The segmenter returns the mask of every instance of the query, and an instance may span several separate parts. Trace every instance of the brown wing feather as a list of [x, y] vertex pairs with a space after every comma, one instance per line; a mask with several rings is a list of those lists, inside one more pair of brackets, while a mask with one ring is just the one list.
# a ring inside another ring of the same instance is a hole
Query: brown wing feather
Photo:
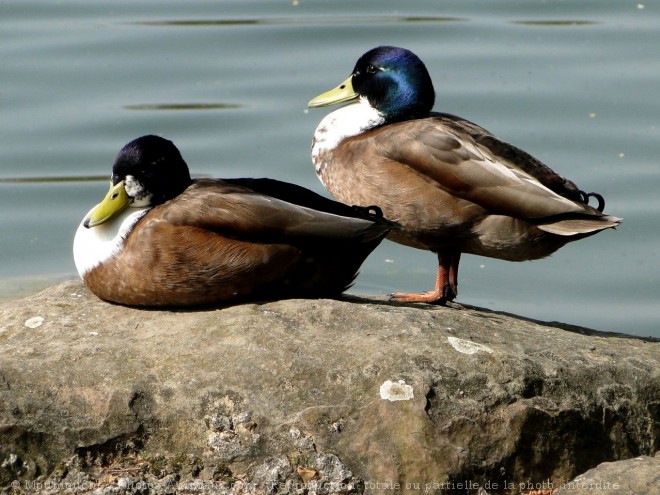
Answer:
[[370, 219], [343, 216], [298, 205], [270, 196], [256, 193], [243, 186], [220, 180], [203, 179], [197, 181], [185, 191], [166, 205], [165, 219], [174, 225], [186, 225], [229, 235], [235, 235], [247, 239], [289, 242], [295, 239], [313, 238], [320, 239], [363, 239], [367, 241], [379, 236], [384, 236], [391, 226], [385, 222], [380, 223]]
[[583, 202], [584, 197], [582, 191], [571, 181], [559, 175], [549, 167], [528, 153], [509, 143], [500, 140], [479, 125], [460, 117], [454, 115], [442, 113], [433, 113], [432, 116], [442, 120], [444, 124], [456, 130], [456, 132], [468, 135], [476, 142], [495, 156], [501, 159], [502, 163], [507, 164], [524, 171], [532, 176], [555, 193], [578, 202]]
[[[599, 212], [589, 206], [568, 199], [554, 192], [531, 174], [510, 162], [505, 165], [499, 157], [467, 135], [459, 133], [454, 126], [437, 117], [390, 125], [373, 131], [372, 138], [378, 141], [377, 145], [383, 154], [435, 182], [437, 186], [453, 196], [470, 201], [493, 213], [527, 219], [539, 219], [569, 214], [577, 214], [599, 216]], [[392, 132], [398, 132], [396, 143], [390, 137]], [[395, 126], [402, 126], [399, 133]]]

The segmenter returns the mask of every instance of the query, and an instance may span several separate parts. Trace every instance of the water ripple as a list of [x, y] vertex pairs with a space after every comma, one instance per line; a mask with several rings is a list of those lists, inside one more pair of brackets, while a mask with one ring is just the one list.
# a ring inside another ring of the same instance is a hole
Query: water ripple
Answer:
[[164, 27], [162, 26], [195, 27], [200, 26], [204, 27], [215, 26], [226, 27], [260, 25], [298, 25], [302, 24], [309, 25], [338, 24], [342, 25], [351, 24], [387, 24], [410, 23], [464, 22], [469, 19], [454, 17], [422, 16], [330, 16], [308, 17], [303, 18], [297, 17], [264, 18], [254, 19], [199, 19], [177, 20], [145, 21], [140, 21], [129, 23], [134, 25]]
[[12, 177], [0, 178], [0, 184], [31, 183], [48, 183], [71, 182], [85, 182], [108, 181], [109, 177], [106, 173], [106, 175], [90, 176], [62, 176], [40, 177]]
[[595, 21], [581, 20], [520, 20], [518, 21], [512, 21], [512, 24], [518, 25], [533, 26], [555, 27], [578, 26], [586, 26], [599, 24]]
[[168, 111], [197, 110], [237, 109], [243, 106], [238, 104], [220, 103], [151, 103], [149, 104], [141, 104], [125, 105], [124, 109], [130, 110], [147, 111], [160, 111], [164, 110]]

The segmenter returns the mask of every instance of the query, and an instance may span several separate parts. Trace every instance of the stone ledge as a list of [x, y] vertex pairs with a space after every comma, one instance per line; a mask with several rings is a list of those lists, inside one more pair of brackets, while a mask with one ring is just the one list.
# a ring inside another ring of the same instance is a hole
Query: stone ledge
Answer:
[[477, 485], [499, 494], [507, 484], [548, 482], [557, 487], [601, 463], [650, 455], [660, 449], [660, 342], [556, 324], [550, 325], [478, 309], [395, 305], [378, 298], [348, 298], [344, 300], [292, 300], [243, 305], [208, 311], [151, 311], [114, 306], [98, 300], [78, 282], [66, 282], [36, 295], [0, 305], [0, 486], [17, 485], [9, 490], [50, 493], [43, 483], [72, 483], [69, 493], [140, 493], [139, 482], [152, 483], [150, 493], [165, 493], [184, 482], [195, 493], [375, 493], [475, 493]]

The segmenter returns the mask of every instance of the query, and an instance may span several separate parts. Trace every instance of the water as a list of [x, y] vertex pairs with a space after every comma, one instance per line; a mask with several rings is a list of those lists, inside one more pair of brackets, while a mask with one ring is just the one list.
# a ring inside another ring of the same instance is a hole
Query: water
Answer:
[[[660, 336], [660, 228], [659, 163], [660, 67], [657, 52], [660, 41], [660, 2], [585, 1], [363, 2], [349, 1], [107, 2], [19, 0], [0, 3], [0, 212], [0, 292], [5, 300], [76, 275], [71, 253], [72, 236], [82, 215], [104, 195], [113, 158], [124, 143], [142, 134], [157, 133], [175, 141], [195, 174], [224, 177], [266, 176], [294, 182], [325, 194], [312, 169], [308, 148], [314, 129], [327, 110], [306, 110], [307, 100], [343, 81], [363, 51], [383, 43], [412, 48], [426, 63], [437, 87], [436, 109], [467, 117], [526, 150], [588, 190], [600, 192], [607, 200], [606, 212], [625, 218], [622, 227], [567, 246], [547, 260], [517, 264], [470, 256], [462, 259], [459, 301], [547, 321], [560, 321], [609, 331]], [[421, 291], [432, 287], [436, 263], [434, 255], [385, 242], [368, 260], [352, 292], [382, 295], [394, 290]]]

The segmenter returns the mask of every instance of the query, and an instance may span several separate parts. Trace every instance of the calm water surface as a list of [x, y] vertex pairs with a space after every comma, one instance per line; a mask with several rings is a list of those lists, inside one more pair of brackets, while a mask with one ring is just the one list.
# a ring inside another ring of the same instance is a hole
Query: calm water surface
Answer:
[[[524, 2], [502, 1], [389, 1], [371, 2], [339, 1], [132, 2], [34, 1], [0, 2], [0, 113], [0, 294], [6, 300], [76, 275], [71, 252], [72, 236], [83, 214], [105, 194], [112, 161], [123, 144], [140, 135], [155, 132], [175, 141], [195, 174], [225, 177], [266, 176], [294, 182], [326, 194], [313, 171], [308, 150], [314, 129], [327, 110], [306, 110], [307, 100], [345, 79], [360, 54], [381, 43], [410, 47], [426, 62], [437, 87], [436, 109], [465, 116], [528, 151], [587, 190], [601, 192], [607, 200], [607, 212], [625, 218], [622, 227], [567, 246], [547, 260], [517, 264], [466, 255], [462, 260], [459, 301], [543, 320], [558, 321], [638, 335], [660, 335], [660, 163], [660, 83], [660, 2], [588, 1]], [[385, 242], [367, 261], [352, 293], [383, 295], [394, 290], [417, 291], [432, 288], [436, 263], [434, 255]]]

